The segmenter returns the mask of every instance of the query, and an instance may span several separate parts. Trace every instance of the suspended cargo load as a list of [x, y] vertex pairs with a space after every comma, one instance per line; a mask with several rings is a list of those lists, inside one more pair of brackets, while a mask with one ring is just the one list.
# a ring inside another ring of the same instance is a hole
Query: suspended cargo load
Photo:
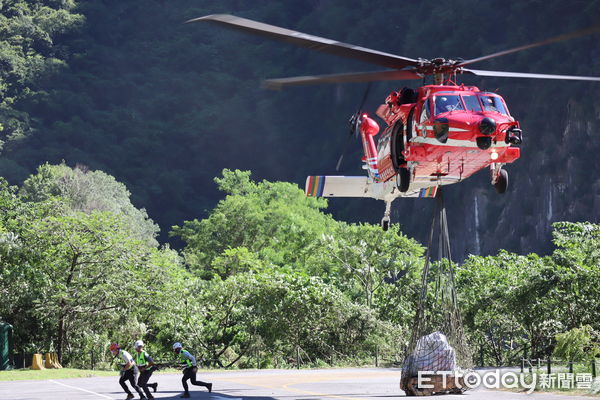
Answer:
[[408, 395], [429, 395], [447, 393], [462, 393], [466, 388], [464, 382], [457, 366], [455, 350], [450, 346], [445, 335], [440, 332], [435, 332], [422, 337], [418, 340], [414, 351], [406, 360], [403, 366], [400, 387]]

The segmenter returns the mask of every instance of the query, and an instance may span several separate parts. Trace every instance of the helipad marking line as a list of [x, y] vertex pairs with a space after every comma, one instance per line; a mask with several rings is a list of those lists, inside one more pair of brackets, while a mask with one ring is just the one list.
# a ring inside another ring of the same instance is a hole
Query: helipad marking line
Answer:
[[113, 398], [102, 394], [91, 391], [74, 386], [69, 385], [53, 380], [49, 380], [49, 382], [51, 382], [70, 388], [78, 390], [85, 392], [104, 398], [112, 400], [114, 400]]
[[218, 397], [211, 396], [211, 399], [218, 400], [243, 400], [243, 398], [238, 398], [224, 397], [216, 396]]

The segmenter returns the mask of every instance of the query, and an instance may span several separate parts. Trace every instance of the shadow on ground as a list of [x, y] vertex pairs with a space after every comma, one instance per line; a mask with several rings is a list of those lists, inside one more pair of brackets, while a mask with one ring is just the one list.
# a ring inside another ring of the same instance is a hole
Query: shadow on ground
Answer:
[[[228, 390], [228, 394], [215, 392], [210, 393], [203, 391], [190, 391], [190, 399], [219, 400], [274, 400], [281, 399], [283, 396], [278, 396], [277, 398], [265, 396], [251, 396], [240, 394], [233, 394], [230, 392], [243, 392], [243, 390], [231, 389], [233, 390]], [[180, 391], [161, 391], [153, 393], [155, 400], [180, 399], [183, 393]], [[114, 399], [126, 399], [126, 393], [116, 391], [108, 394]], [[320, 398], [308, 396], [305, 400], [314, 400]], [[135, 395], [134, 399], [139, 399], [139, 395]]]

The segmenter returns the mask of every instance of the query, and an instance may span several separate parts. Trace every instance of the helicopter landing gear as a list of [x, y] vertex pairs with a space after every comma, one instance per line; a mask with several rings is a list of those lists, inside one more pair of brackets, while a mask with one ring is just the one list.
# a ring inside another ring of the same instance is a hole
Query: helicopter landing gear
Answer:
[[505, 192], [508, 186], [508, 174], [506, 170], [501, 169], [494, 185], [495, 188], [497, 192], [501, 194]]
[[396, 179], [396, 185], [399, 191], [404, 193], [408, 191], [410, 184], [410, 182], [411, 174], [409, 169], [405, 167], [400, 167], [397, 172]]
[[508, 174], [506, 170], [502, 169], [502, 164], [491, 164], [492, 180], [492, 184], [498, 193], [502, 194], [506, 192], [508, 185]]
[[391, 201], [386, 201], [386, 207], [383, 218], [382, 218], [381, 222], [381, 226], [383, 231], [387, 231], [389, 228], [390, 223]]

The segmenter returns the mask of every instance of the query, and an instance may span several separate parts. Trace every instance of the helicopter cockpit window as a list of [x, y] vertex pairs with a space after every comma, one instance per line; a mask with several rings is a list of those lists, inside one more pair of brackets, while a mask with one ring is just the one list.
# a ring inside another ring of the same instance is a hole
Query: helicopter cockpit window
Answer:
[[463, 95], [462, 97], [465, 104], [467, 110], [472, 111], [482, 111], [482, 108], [476, 96], [472, 95]]
[[424, 123], [425, 122], [429, 119], [430, 115], [430, 111], [429, 107], [430, 107], [429, 99], [427, 99], [424, 104], [422, 109], [419, 121], [420, 123]]
[[499, 97], [495, 96], [480, 96], [485, 111], [490, 111], [497, 112], [501, 113], [505, 115], [509, 115], [502, 101]]
[[460, 110], [465, 110], [459, 95], [439, 95], [434, 97], [435, 107], [435, 115], [446, 112]]

